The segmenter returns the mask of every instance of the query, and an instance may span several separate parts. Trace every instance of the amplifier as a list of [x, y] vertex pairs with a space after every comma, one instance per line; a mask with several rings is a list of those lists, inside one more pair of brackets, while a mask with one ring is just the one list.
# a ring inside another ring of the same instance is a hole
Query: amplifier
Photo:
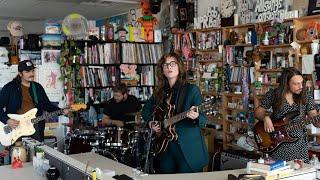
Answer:
[[236, 150], [226, 150], [228, 151], [224, 151], [221, 153], [220, 164], [220, 170], [226, 170], [241, 169], [246, 168], [247, 162], [252, 160], [255, 161], [260, 158], [260, 156], [246, 151]]

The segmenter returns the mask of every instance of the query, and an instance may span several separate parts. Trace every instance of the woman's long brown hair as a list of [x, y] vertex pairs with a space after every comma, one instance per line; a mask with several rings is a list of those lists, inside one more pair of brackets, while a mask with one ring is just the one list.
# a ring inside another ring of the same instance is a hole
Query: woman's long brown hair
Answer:
[[168, 54], [164, 54], [158, 62], [157, 64], [156, 73], [156, 84], [154, 92], [154, 97], [156, 101], [157, 104], [162, 103], [165, 93], [166, 87], [167, 89], [169, 85], [168, 80], [165, 76], [164, 77], [162, 65], [165, 63], [166, 59], [167, 58], [171, 57], [175, 59], [178, 65], [179, 72], [177, 82], [175, 83], [178, 83], [182, 85], [184, 85], [186, 81], [186, 70], [185, 66], [183, 62], [180, 58], [176, 53], [166, 53]]
[[[275, 101], [275, 110], [280, 110], [281, 108], [284, 104], [286, 100], [285, 98], [286, 94], [290, 89], [289, 84], [289, 82], [293, 76], [298, 75], [302, 76], [301, 72], [296, 69], [292, 67], [288, 68], [285, 68], [282, 73], [278, 80], [279, 80], [279, 85], [275, 92], [275, 97], [274, 95]], [[301, 93], [299, 94], [293, 94], [293, 99], [296, 104], [301, 105], [301, 104], [305, 104], [306, 100], [306, 92], [305, 85], [303, 85], [303, 89]]]

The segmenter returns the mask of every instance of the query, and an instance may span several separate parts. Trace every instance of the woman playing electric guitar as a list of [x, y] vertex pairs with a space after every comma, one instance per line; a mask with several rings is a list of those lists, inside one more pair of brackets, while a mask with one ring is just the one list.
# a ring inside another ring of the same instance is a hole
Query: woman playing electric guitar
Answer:
[[204, 126], [207, 120], [206, 116], [202, 112], [198, 112], [195, 107], [202, 103], [202, 97], [199, 89], [197, 86], [185, 83], [186, 81], [186, 71], [184, 65], [177, 54], [171, 53], [163, 56], [157, 63], [157, 84], [155, 88], [153, 96], [148, 100], [143, 108], [142, 114], [145, 121], [150, 121], [149, 125], [157, 134], [164, 130], [165, 126], [160, 126], [159, 123], [152, 123], [150, 122], [164, 120], [166, 117], [159, 117], [160, 120], [153, 116], [155, 109], [160, 108], [162, 104], [168, 105], [167, 108], [169, 116], [182, 112], [187, 111], [186, 118], [169, 127], [177, 134], [177, 138], [170, 141], [164, 151], [159, 154], [160, 158], [160, 173], [181, 173], [198, 172], [202, 171], [203, 167], [207, 165], [208, 161], [208, 153], [201, 131], [200, 126]]
[[[289, 122], [289, 124], [304, 124], [300, 122], [304, 120], [306, 115], [312, 117], [318, 115], [313, 98], [311, 94], [306, 92], [304, 84], [304, 80], [301, 73], [297, 69], [293, 68], [285, 68], [279, 78], [279, 84], [278, 88], [271, 90], [265, 94], [265, 97], [261, 101], [259, 107], [256, 108], [255, 113], [255, 117], [260, 120], [264, 122], [264, 131], [268, 133], [272, 136], [280, 136], [277, 138], [283, 138], [284, 135], [278, 132], [272, 135], [272, 134], [278, 126], [274, 120], [281, 120], [289, 114], [293, 112], [299, 112], [299, 115], [293, 118], [287, 119]], [[285, 129], [285, 133], [288, 133], [289, 136], [297, 138], [297, 140], [293, 142], [289, 143], [282, 143], [277, 146], [271, 153], [270, 151], [270, 156], [276, 159], [280, 159], [288, 161], [296, 159], [301, 159], [305, 161], [305, 162], [309, 162], [308, 155], [308, 146], [306, 138], [306, 130], [305, 126], [300, 126], [304, 128], [295, 128], [289, 131], [289, 128]], [[272, 108], [272, 113], [269, 118], [267, 114], [267, 110]], [[259, 142], [263, 137], [258, 136], [255, 140]]]

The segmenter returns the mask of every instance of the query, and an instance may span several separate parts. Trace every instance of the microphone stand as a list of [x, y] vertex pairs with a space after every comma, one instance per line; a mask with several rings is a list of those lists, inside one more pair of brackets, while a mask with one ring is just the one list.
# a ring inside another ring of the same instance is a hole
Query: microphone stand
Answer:
[[150, 132], [148, 134], [147, 142], [146, 157], [144, 169], [144, 173], [150, 173], [151, 170], [154, 174], [153, 166], [152, 165], [153, 161], [152, 158], [150, 162], [149, 159], [149, 157], [151, 144], [153, 131], [150, 127]]

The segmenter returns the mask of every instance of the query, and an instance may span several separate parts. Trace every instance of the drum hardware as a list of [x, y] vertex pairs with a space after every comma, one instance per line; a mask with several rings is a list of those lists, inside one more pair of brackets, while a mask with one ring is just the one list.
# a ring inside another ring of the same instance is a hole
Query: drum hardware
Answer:
[[147, 165], [144, 163], [152, 163], [152, 159], [149, 155], [150, 145], [149, 146], [151, 136], [149, 130], [145, 128], [139, 128], [135, 130], [130, 131], [125, 128], [112, 127], [108, 127], [104, 129], [99, 129], [94, 132], [92, 131], [88, 131], [76, 130], [66, 139], [65, 144], [67, 154], [71, 154], [87, 152], [94, 152], [116, 161], [117, 161], [132, 167], [142, 169], [147, 167], [150, 170], [144, 170], [152, 173], [152, 165]]

